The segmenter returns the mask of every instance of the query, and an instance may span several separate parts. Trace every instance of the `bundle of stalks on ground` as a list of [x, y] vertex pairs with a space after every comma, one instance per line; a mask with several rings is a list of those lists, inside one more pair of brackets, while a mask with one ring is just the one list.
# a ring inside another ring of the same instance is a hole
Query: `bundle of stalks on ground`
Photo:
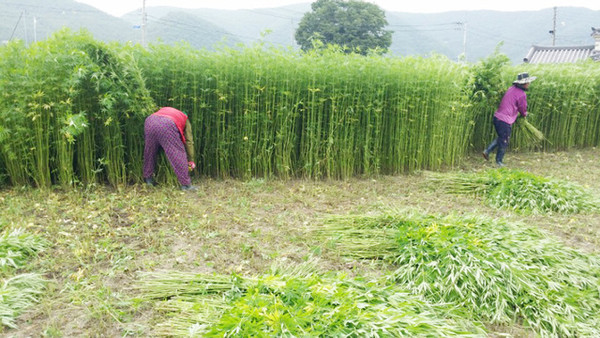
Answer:
[[3, 326], [12, 328], [16, 328], [16, 318], [26, 309], [38, 302], [45, 286], [46, 282], [41, 275], [33, 273], [27, 273], [18, 275], [5, 279], [1, 279], [0, 292], [0, 320]]
[[21, 268], [30, 257], [33, 256], [44, 249], [45, 245], [44, 241], [38, 237], [27, 233], [20, 229], [16, 229], [11, 231], [5, 231], [0, 237], [0, 269], [5, 270], [7, 266], [14, 268]]
[[39, 297], [45, 287], [46, 282], [40, 274], [28, 273], [15, 274], [17, 269], [22, 269], [30, 258], [45, 248], [45, 242], [37, 236], [31, 235], [26, 233], [20, 229], [9, 231], [4, 231], [0, 238], [0, 320], [3, 326], [16, 328], [16, 318], [27, 308], [38, 302]]
[[[480, 323], [460, 318], [463, 314], [445, 304], [434, 304], [389, 282], [347, 277], [341, 274], [317, 272], [305, 264], [301, 264], [289, 272], [285, 267], [259, 277], [226, 276], [178, 273], [146, 274], [141, 276], [139, 290], [147, 301], [155, 301], [158, 309], [169, 313], [170, 320], [158, 326], [155, 333], [160, 334], [210, 337], [321, 336], [420, 336], [429, 335], [443, 337], [462, 335], [470, 336], [481, 335], [485, 332]], [[298, 273], [299, 268], [306, 273]]]
[[[586, 255], [564, 246], [556, 239], [522, 224], [516, 224], [474, 216], [470, 217], [422, 215], [408, 212], [395, 212], [379, 216], [349, 216], [330, 219], [321, 226], [313, 228], [314, 233], [325, 241], [329, 241], [335, 251], [354, 259], [377, 259], [388, 263], [396, 269], [389, 278], [399, 286], [434, 303], [445, 302], [464, 310], [468, 318], [483, 321], [487, 324], [512, 325], [522, 325], [537, 335], [546, 336], [600, 336], [600, 296], [598, 287], [600, 280], [600, 259], [596, 256]], [[363, 241], [382, 243], [366, 251]], [[387, 234], [382, 237], [382, 229], [387, 229]]]
[[578, 185], [565, 181], [538, 176], [528, 172], [520, 170], [503, 168], [496, 170], [490, 170], [473, 173], [440, 173], [426, 172], [427, 181], [438, 189], [442, 189], [449, 193], [456, 194], [483, 196], [487, 204], [495, 208], [512, 210], [521, 213], [551, 213], [570, 214], [584, 212], [597, 212], [599, 203], [598, 198]]

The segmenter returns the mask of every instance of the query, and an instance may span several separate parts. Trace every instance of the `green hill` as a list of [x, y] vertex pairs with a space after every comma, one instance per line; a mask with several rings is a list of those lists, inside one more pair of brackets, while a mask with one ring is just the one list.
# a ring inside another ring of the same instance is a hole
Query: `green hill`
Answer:
[[[416, 55], [442, 54], [456, 60], [465, 52], [467, 60], [473, 62], [490, 55], [498, 44], [502, 42], [501, 52], [507, 54], [514, 63], [520, 63], [532, 45], [552, 45], [552, 36], [547, 32], [553, 28], [553, 8], [543, 10], [515, 12], [487, 11], [459, 11], [430, 14], [387, 12], [388, 29], [394, 31], [390, 54], [399, 56]], [[278, 46], [297, 46], [294, 39], [294, 33], [303, 15], [310, 10], [310, 3], [305, 3], [274, 8], [233, 10], [201, 9], [183, 9], [172, 7], [147, 7], [147, 40], [169, 43], [185, 40], [193, 47], [211, 49], [217, 44], [234, 45], [241, 42], [248, 44], [263, 41]], [[28, 42], [44, 38], [64, 25], [73, 29], [87, 28], [97, 39], [105, 41], [141, 41], [141, 14], [138, 10], [117, 18], [72, 0], [57, 0], [50, 3], [43, 3], [36, 0], [6, 0], [0, 4], [0, 43], [14, 37]], [[590, 27], [599, 25], [600, 11], [574, 7], [560, 7], [557, 14], [556, 45], [591, 45]]]
[[12, 39], [20, 39], [28, 43], [46, 38], [56, 31], [64, 27], [68, 27], [74, 30], [86, 29], [92, 33], [96, 39], [107, 41], [125, 41], [136, 40], [136, 30], [124, 20], [105, 13], [87, 5], [70, 0], [41, 1], [37, 0], [3, 0], [0, 4], [0, 43]]
[[[553, 9], [550, 8], [538, 11], [509, 12], [489, 11], [472, 11], [450, 12], [432, 14], [388, 13], [387, 17], [390, 29], [394, 31], [391, 51], [396, 54], [404, 55], [411, 54], [423, 54], [429, 51], [435, 51], [455, 59], [466, 49], [467, 61], [475, 61], [492, 53], [498, 43], [503, 42], [501, 51], [509, 56], [514, 63], [520, 63], [532, 45], [552, 45], [552, 37], [548, 30], [552, 30]], [[557, 26], [556, 45], [570, 46], [577, 45], [592, 45], [595, 41], [590, 37], [591, 27], [599, 25], [600, 12], [583, 8], [569, 7], [560, 7], [557, 14]], [[462, 23], [466, 23], [466, 45], [464, 32]]]
[[[500, 50], [509, 56], [514, 63], [520, 63], [532, 45], [552, 45], [552, 36], [547, 32], [552, 28], [553, 8], [543, 10], [516, 12], [486, 11], [459, 11], [428, 14], [391, 12], [385, 13], [389, 24], [388, 29], [393, 31], [393, 41], [389, 51], [394, 55], [427, 55], [433, 53], [443, 54], [455, 60], [466, 51], [467, 61], [476, 61], [491, 54], [499, 43], [504, 43]], [[263, 41], [284, 46], [297, 46], [294, 39], [294, 33], [304, 13], [310, 10], [310, 4], [302, 4], [263, 9], [240, 10], [192, 9], [185, 12], [225, 30], [244, 43]], [[556, 45], [593, 45], [589, 27], [597, 26], [600, 12], [578, 7], [560, 7], [558, 11]], [[148, 9], [149, 15], [160, 17], [178, 9], [166, 7]]]

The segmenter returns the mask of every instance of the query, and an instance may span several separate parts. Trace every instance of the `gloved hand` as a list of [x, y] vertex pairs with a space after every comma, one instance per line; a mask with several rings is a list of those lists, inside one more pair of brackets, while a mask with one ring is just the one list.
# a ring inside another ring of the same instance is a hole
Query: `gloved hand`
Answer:
[[188, 167], [189, 171], [191, 171], [195, 169], [196, 168], [196, 164], [192, 161], [189, 161], [188, 163]]

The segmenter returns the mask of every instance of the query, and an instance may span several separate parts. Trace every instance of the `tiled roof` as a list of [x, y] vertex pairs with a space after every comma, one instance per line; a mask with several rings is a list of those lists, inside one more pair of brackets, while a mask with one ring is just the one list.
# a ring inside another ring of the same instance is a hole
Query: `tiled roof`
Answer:
[[524, 59], [524, 62], [535, 64], [544, 63], [573, 63], [581, 60], [585, 60], [591, 57], [594, 51], [594, 45], [588, 46], [557, 47], [533, 46], [532, 47], [527, 55]]

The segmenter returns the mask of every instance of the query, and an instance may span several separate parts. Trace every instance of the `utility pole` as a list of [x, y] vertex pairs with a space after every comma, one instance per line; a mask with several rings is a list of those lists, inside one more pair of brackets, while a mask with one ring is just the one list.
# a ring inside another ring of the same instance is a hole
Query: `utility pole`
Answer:
[[[24, 18], [23, 22], [25, 34], [25, 42], [27, 46], [29, 44], [28, 37], [28, 33], [27, 29], [26, 18]], [[26, 15], [28, 14], [27, 11], [24, 11], [24, 15]]]
[[291, 45], [294, 45], [295, 38], [294, 19], [293, 17], [290, 18], [291, 22]]
[[552, 34], [552, 46], [555, 46], [556, 32], [556, 25], [557, 11], [557, 7], [554, 7], [553, 24], [553, 29], [548, 33]]
[[466, 61], [466, 57], [467, 57], [466, 53], [467, 35], [467, 23], [466, 21], [462, 23], [463, 33], [463, 53], [465, 61]]
[[[465, 21], [459, 21], [454, 23], [458, 26], [460, 26], [460, 28], [457, 27], [456, 30], [462, 30], [463, 34], [463, 50], [462, 57], [465, 62], [466, 62], [466, 54], [467, 34], [467, 22]], [[460, 60], [460, 55], [459, 58]]]
[[34, 37], [34, 42], [37, 42], [37, 19], [34, 15], [33, 19], [33, 23]]
[[145, 3], [146, 5], [146, 0], [143, 0], [142, 13], [142, 46], [146, 47], [146, 33], [147, 19], [146, 8]]

